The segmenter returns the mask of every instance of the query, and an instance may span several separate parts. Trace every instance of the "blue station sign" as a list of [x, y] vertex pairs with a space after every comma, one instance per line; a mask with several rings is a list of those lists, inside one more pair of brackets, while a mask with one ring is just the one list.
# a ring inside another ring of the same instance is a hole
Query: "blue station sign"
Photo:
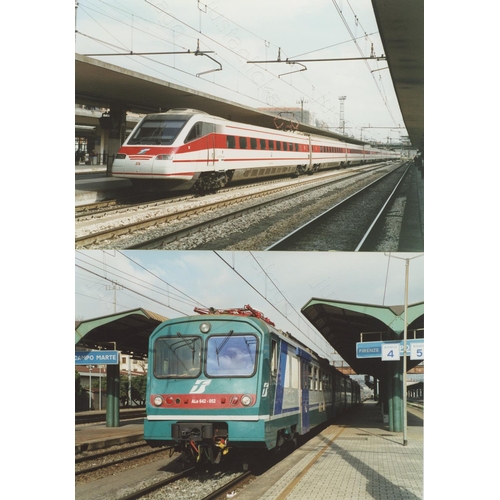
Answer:
[[[390, 341], [384, 342], [382, 341], [374, 341], [370, 342], [358, 342], [356, 345], [356, 358], [382, 358], [383, 344], [399, 344], [399, 355], [403, 357], [404, 341]], [[407, 339], [407, 346], [406, 355], [416, 359], [423, 358], [424, 351], [423, 350], [424, 339]], [[411, 349], [413, 344], [413, 350]]]
[[92, 351], [75, 351], [75, 365], [108, 365], [119, 364], [119, 351], [101, 350], [94, 350]]

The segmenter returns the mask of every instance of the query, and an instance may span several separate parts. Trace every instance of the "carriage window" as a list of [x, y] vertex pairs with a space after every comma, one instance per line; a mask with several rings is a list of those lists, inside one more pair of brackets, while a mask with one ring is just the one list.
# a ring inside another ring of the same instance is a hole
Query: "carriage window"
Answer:
[[201, 373], [201, 337], [186, 336], [179, 333], [174, 337], [166, 337], [157, 339], [154, 346], [154, 375], [158, 378], [193, 378], [198, 377]]
[[247, 147], [247, 138], [245, 137], [239, 137], [239, 147], [242, 149], [246, 149]]
[[257, 140], [254, 138], [250, 138], [250, 143], [251, 149], [257, 149]]
[[236, 147], [235, 138], [234, 136], [227, 136], [226, 139], [227, 143], [227, 147], [233, 149]]
[[281, 150], [281, 141], [276, 141], [276, 148], [277, 150]]
[[265, 150], [266, 148], [266, 140], [264, 139], [260, 139], [260, 148], [261, 150]]
[[226, 335], [218, 336], [212, 336], [208, 339], [207, 346], [206, 375], [212, 377], [248, 377], [254, 374], [256, 367], [257, 339], [254, 335], [233, 335], [231, 331]]
[[274, 141], [272, 140], [270, 140], [268, 141], [269, 145], [269, 150], [274, 150]]

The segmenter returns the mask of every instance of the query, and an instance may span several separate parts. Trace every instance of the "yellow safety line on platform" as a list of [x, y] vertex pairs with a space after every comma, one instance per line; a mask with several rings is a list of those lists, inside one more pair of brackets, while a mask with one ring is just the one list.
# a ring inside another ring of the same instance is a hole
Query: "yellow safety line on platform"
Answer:
[[321, 451], [319, 451], [316, 455], [302, 471], [296, 477], [282, 492], [275, 500], [284, 500], [302, 478], [317, 461], [324, 452], [328, 449], [332, 442], [344, 432], [345, 428], [346, 427], [342, 427], [337, 433], [324, 447]]

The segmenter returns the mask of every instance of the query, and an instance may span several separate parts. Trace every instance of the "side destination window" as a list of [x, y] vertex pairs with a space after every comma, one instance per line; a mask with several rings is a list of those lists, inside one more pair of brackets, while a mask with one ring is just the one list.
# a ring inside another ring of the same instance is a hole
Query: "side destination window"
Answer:
[[190, 142], [199, 138], [215, 132], [215, 126], [213, 123], [205, 122], [198, 122], [195, 123], [185, 139], [184, 143]]
[[190, 142], [202, 136], [202, 122], [198, 122], [193, 125], [193, 126], [187, 136], [184, 142], [186, 142], [184, 143]]
[[276, 377], [277, 375], [278, 360], [278, 356], [277, 341], [273, 339], [272, 341], [271, 354], [271, 376]]

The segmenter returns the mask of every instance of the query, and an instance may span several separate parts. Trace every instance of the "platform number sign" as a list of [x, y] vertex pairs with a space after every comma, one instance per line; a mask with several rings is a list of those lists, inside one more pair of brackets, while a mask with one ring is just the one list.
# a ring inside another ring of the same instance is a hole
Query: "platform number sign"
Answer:
[[396, 361], [400, 359], [400, 342], [396, 343], [382, 343], [382, 350], [381, 357], [382, 361]]
[[415, 343], [411, 345], [410, 358], [412, 360], [423, 360], [424, 358], [424, 344], [423, 342], [421, 343]]

